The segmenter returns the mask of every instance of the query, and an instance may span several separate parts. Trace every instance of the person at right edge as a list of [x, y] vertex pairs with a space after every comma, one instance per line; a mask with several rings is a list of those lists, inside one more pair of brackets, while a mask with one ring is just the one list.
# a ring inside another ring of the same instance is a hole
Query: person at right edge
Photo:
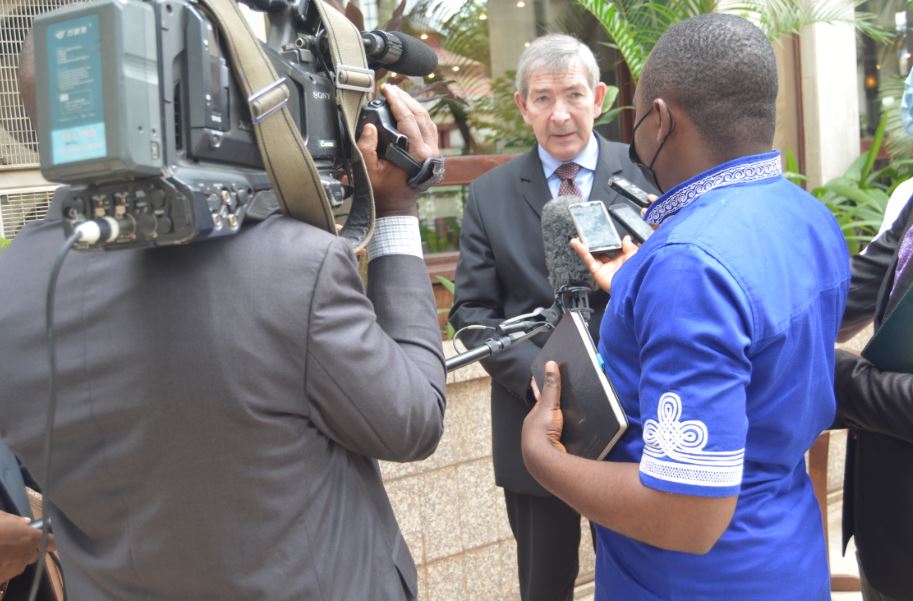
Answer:
[[[863, 599], [867, 601], [913, 601], [913, 374], [883, 371], [864, 358], [847, 350], [837, 350], [835, 387], [839, 414], [838, 426], [849, 426], [844, 481], [843, 510], [843, 543], [844, 551], [851, 535], [855, 539]], [[913, 283], [913, 202], [908, 198], [899, 215], [893, 220], [888, 217], [888, 227], [861, 253], [851, 258], [852, 279], [840, 339], [847, 340], [874, 320], [876, 328], [883, 322]], [[913, 81], [908, 77], [901, 112], [908, 129], [912, 134], [909, 97]]]
[[663, 33], [646, 62], [634, 99], [636, 116], [631, 155], [653, 175], [664, 194], [649, 207], [645, 220], [659, 227], [639, 249], [626, 239], [624, 254], [607, 262], [594, 259], [577, 242], [573, 243], [602, 288], [612, 292], [601, 326], [600, 350], [630, 426], [604, 462], [566, 454], [561, 444], [560, 378], [555, 361], [547, 362], [545, 384], [523, 426], [522, 445], [527, 468], [543, 485], [597, 525], [596, 601], [770, 601], [822, 601], [830, 599], [830, 581], [821, 517], [803, 456], [836, 415], [833, 385], [835, 343], [849, 284], [849, 259], [841, 230], [827, 207], [783, 177], [780, 153], [772, 150], [778, 84], [774, 51], [762, 31], [746, 19], [728, 14], [707, 14], [682, 21]]

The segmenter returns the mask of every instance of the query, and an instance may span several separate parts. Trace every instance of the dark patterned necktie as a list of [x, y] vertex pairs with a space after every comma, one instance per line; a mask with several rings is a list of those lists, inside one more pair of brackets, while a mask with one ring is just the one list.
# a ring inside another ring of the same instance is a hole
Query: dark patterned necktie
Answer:
[[580, 169], [578, 164], [572, 162], [570, 163], [564, 163], [555, 170], [555, 174], [560, 178], [559, 196], [574, 195], [572, 196], [582, 197], [582, 192], [575, 182], [575, 178]]

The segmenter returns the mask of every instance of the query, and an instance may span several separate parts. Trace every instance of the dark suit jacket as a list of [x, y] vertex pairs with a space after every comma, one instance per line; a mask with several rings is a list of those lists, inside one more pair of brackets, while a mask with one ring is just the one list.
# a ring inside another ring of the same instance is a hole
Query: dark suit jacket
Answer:
[[[496, 325], [503, 319], [552, 305], [555, 296], [546, 269], [540, 219], [542, 207], [551, 197], [536, 147], [530, 152], [494, 169], [480, 177], [471, 184], [462, 226], [454, 303], [450, 313], [450, 321], [457, 330], [471, 324]], [[528, 473], [523, 463], [520, 446], [521, 424], [529, 409], [526, 397], [531, 375], [530, 366], [547, 337], [541, 334], [531, 341], [519, 344], [482, 362], [492, 379], [491, 402], [494, 470], [497, 484], [514, 492], [542, 495], [548, 494]], [[599, 157], [590, 198], [611, 204], [629, 202], [608, 187], [608, 178], [618, 173], [648, 191], [654, 191], [629, 159], [627, 145], [608, 142], [598, 134]], [[590, 327], [595, 339], [608, 296], [600, 291], [591, 294], [590, 303], [593, 310]], [[467, 331], [460, 339], [471, 348], [491, 336], [491, 332]]]
[[[56, 540], [64, 562], [70, 599], [78, 601], [263, 599], [295, 600], [415, 599], [416, 569], [385, 493], [377, 460], [410, 461], [432, 454], [443, 431], [445, 374], [435, 305], [424, 261], [412, 256], [388, 256], [371, 261], [367, 296], [347, 241], [278, 214], [229, 238], [155, 250], [71, 253], [64, 264], [57, 290], [56, 315], [59, 397], [55, 426], [51, 499]], [[30, 223], [0, 256], [0, 279], [16, 287], [0, 304], [0, 434], [41, 484], [48, 478], [41, 468], [48, 374], [43, 308], [49, 268], [64, 236], [60, 222]]]
[[[845, 351], [837, 351], [836, 388], [840, 415], [851, 427], [848, 440], [845, 477], [843, 527], [844, 546], [853, 534], [866, 577], [878, 591], [898, 599], [913, 599], [913, 375], [882, 371], [861, 357]], [[909, 202], [893, 226], [869, 246], [867, 252], [852, 257], [852, 280], [841, 335], [845, 338], [874, 319], [877, 326], [883, 319], [894, 279], [899, 244], [904, 234], [913, 224], [913, 202]]]

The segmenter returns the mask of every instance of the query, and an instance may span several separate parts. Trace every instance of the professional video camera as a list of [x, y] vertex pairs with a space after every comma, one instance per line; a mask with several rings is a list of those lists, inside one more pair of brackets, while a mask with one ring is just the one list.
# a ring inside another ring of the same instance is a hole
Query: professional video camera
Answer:
[[[48, 180], [69, 184], [61, 189], [63, 214], [68, 236], [78, 224], [88, 220], [111, 224], [114, 231], [95, 243], [76, 245], [82, 249], [146, 247], [179, 244], [236, 233], [255, 202], [277, 205], [255, 136], [249, 105], [255, 97], [245, 98], [236, 81], [237, 72], [228, 60], [224, 36], [204, 2], [192, 0], [98, 0], [87, 4], [71, 5], [36, 18], [34, 28], [37, 110], [42, 172]], [[280, 79], [275, 83], [289, 88], [287, 106], [319, 174], [319, 181], [338, 219], [345, 220], [353, 191], [340, 180], [354, 183], [351, 145], [336, 100], [340, 81], [330, 58], [326, 30], [314, 0], [243, 0], [253, 8], [269, 13], [269, 38], [263, 48]], [[384, 67], [408, 75], [425, 75], [435, 70], [437, 58], [427, 46], [405, 34], [377, 31], [361, 34], [370, 68]], [[407, 159], [408, 141], [396, 128], [384, 102], [375, 100], [362, 109], [359, 120], [375, 123], [380, 131], [379, 156]], [[360, 91], [367, 92], [373, 82], [373, 71], [364, 70]]]

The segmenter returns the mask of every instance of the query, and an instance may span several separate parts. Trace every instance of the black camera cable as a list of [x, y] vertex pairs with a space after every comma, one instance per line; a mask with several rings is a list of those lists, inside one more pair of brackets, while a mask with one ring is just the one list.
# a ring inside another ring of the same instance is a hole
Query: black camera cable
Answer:
[[[60, 249], [54, 261], [48, 283], [46, 298], [46, 333], [49, 367], [49, 393], [43, 445], [44, 462], [43, 469], [45, 477], [42, 486], [41, 514], [42, 512], [41, 529], [42, 533], [36, 566], [28, 601], [35, 601], [41, 582], [45, 567], [51, 522], [49, 512], [48, 501], [51, 490], [51, 463], [54, 419], [56, 414], [57, 396], [56, 352], [54, 326], [54, 304], [58, 278], [65, 259], [71, 249], [79, 242], [91, 244], [99, 240], [110, 241], [116, 239], [120, 232], [120, 223], [109, 217], [85, 222], [76, 227]], [[64, 600], [67, 593], [64, 588]]]

